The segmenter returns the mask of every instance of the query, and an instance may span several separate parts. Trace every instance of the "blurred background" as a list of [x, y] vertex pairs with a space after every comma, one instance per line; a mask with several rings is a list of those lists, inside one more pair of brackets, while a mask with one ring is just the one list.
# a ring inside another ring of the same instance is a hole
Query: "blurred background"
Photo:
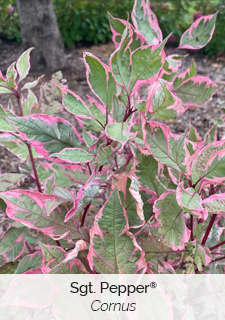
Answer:
[[[76, 46], [92, 44], [106, 43], [111, 40], [111, 33], [108, 21], [107, 10], [114, 16], [127, 20], [128, 14], [130, 18], [134, 0], [52, 0], [55, 14], [57, 19], [58, 26], [65, 46], [70, 48]], [[195, 20], [202, 15], [212, 14], [219, 10], [215, 31], [212, 40], [205, 48], [201, 50], [201, 53], [209, 55], [223, 55], [225, 51], [225, 38], [224, 34], [225, 26], [225, 0], [172, 0], [168, 1], [162, 0], [155, 0], [151, 2], [151, 7], [159, 20], [159, 24], [163, 32], [164, 37], [173, 31], [173, 35], [170, 39], [171, 45], [179, 43], [179, 39], [182, 34], [192, 23]], [[0, 0], [0, 42], [11, 41], [21, 43], [21, 38], [19, 18], [16, 0]], [[30, 0], [31, 4], [35, 2], [35, 0]]]

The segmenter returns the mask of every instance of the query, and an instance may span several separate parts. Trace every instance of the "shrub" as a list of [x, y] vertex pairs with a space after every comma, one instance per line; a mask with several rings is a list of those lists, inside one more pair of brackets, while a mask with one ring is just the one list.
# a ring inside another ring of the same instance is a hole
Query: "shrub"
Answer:
[[19, 23], [18, 14], [16, 8], [16, 0], [8, 1], [10, 0], [0, 0], [0, 42], [1, 44], [1, 39], [15, 40], [20, 43], [21, 39], [19, 27]]
[[[1, 144], [21, 158], [20, 174], [1, 174], [1, 207], [8, 217], [10, 224], [0, 239], [1, 273], [13, 270], [17, 273], [196, 273], [224, 273], [224, 266], [218, 262], [224, 258], [224, 218], [225, 140], [217, 141], [217, 128], [215, 124], [202, 139], [191, 125], [189, 131], [182, 134], [173, 134], [167, 125], [152, 120], [153, 115], [156, 119], [170, 119], [183, 114], [190, 106], [203, 107], [219, 87], [208, 78], [196, 75], [194, 61], [184, 73], [177, 72], [184, 56], [173, 54], [166, 56], [164, 49], [168, 37], [164, 40], [156, 18], [150, 8], [148, 1], [136, 0], [132, 14], [133, 26], [124, 20], [109, 16], [116, 50], [111, 55], [108, 66], [90, 53], [84, 53], [84, 61], [87, 72], [87, 81], [93, 94], [86, 103], [66, 86], [59, 73], [54, 75], [50, 83], [42, 85], [39, 100], [32, 91], [40, 79], [21, 85], [21, 81], [26, 78], [30, 68], [29, 59], [31, 49], [27, 50], [18, 60], [10, 66], [5, 77], [0, 76], [0, 93], [15, 95], [21, 116], [17, 116], [11, 102], [0, 109]], [[201, 49], [210, 41], [215, 26], [216, 14], [201, 17], [181, 36], [179, 49]], [[15, 188], [15, 184], [29, 174], [36, 181], [37, 190], [33, 191]], [[54, 116], [60, 107], [66, 110], [78, 121], [76, 128], [67, 120]], [[148, 97], [144, 99], [141, 94], [144, 85], [148, 87]], [[28, 236], [32, 229], [36, 235], [34, 239]], [[57, 93], [62, 97], [62, 106], [58, 101]]]
[[96, 44], [100, 42], [104, 43], [111, 39], [111, 34], [108, 22], [107, 10], [116, 16], [127, 20], [128, 15], [127, 12], [131, 12], [132, 8], [132, 4], [130, 0], [111, 0], [107, 1], [97, 0], [93, 1], [89, 0], [81, 1], [75, 1], [53, 0], [54, 7], [58, 23], [65, 45], [71, 47], [78, 42], [83, 41]]

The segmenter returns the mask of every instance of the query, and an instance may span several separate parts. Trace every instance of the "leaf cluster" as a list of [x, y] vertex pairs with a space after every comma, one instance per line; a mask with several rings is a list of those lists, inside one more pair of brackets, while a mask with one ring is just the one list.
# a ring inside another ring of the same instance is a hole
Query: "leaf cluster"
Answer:
[[[132, 23], [109, 15], [110, 27], [116, 49], [112, 54], [107, 65], [90, 53], [84, 52], [83, 58], [86, 69], [87, 81], [92, 93], [85, 101], [68, 88], [60, 72], [52, 76], [51, 83], [42, 83], [39, 98], [34, 94], [33, 89], [41, 79], [22, 84], [30, 69], [30, 49], [25, 52], [9, 67], [5, 76], [0, 73], [0, 94], [12, 94], [17, 100], [17, 105], [13, 105], [10, 99], [8, 106], [0, 106], [0, 143], [21, 159], [20, 174], [1, 174], [0, 207], [9, 222], [7, 229], [0, 237], [1, 273], [7, 273], [9, 268], [17, 273], [167, 273], [224, 272], [220, 262], [224, 257], [224, 220], [225, 140], [217, 141], [217, 124], [212, 127], [202, 138], [191, 125], [189, 131], [182, 134], [173, 134], [168, 126], [155, 121], [171, 119], [181, 115], [191, 106], [202, 108], [220, 87], [207, 77], [197, 75], [194, 61], [182, 74], [179, 69], [185, 56], [164, 52], [168, 37], [164, 39], [156, 17], [150, 7], [148, 0], [136, 0], [132, 12]], [[201, 17], [182, 35], [178, 48], [191, 50], [203, 47], [210, 41], [215, 27], [217, 13]], [[36, 183], [37, 189], [33, 191], [17, 188], [20, 181], [29, 175]], [[55, 116], [62, 109], [76, 119], [76, 127], [62, 117]], [[147, 93], [145, 97], [142, 90], [147, 87]]]

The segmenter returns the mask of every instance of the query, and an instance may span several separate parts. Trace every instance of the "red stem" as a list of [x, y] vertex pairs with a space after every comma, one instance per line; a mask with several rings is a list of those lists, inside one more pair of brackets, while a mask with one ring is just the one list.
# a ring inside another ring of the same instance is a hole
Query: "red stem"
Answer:
[[28, 143], [27, 145], [29, 152], [32, 165], [34, 173], [35, 179], [37, 186], [39, 192], [42, 193], [42, 191], [40, 183], [37, 172], [34, 159], [31, 147]]
[[91, 204], [91, 202], [85, 207], [81, 222], [81, 227], [83, 227], [86, 216], [89, 208]]
[[[31, 145], [26, 142], [25, 142], [28, 148], [29, 153], [33, 169], [34, 173], [35, 179], [37, 186], [39, 192], [42, 193], [41, 185], [39, 180], [37, 172], [33, 155], [31, 147]], [[19, 95], [18, 91], [14, 91], [14, 94], [17, 99], [18, 103], [19, 110], [20, 112], [20, 116], [23, 117], [23, 113], [22, 106], [20, 98], [20, 93]]]
[[221, 257], [219, 258], [218, 258], [214, 260], [211, 262], [209, 263], [211, 264], [221, 260], [225, 259], [225, 257]]
[[137, 111], [137, 109], [135, 109], [133, 110], [127, 113], [129, 114], [125, 115], [123, 122], [124, 122], [128, 119], [130, 115]]
[[30, 246], [27, 242], [27, 240], [25, 243], [28, 250], [31, 255], [33, 252], [33, 251]]
[[204, 246], [207, 240], [212, 227], [217, 216], [217, 214], [213, 214], [213, 215], [210, 221], [207, 229], [202, 242], [202, 246]]
[[195, 240], [194, 239], [193, 231], [194, 229], [194, 218], [192, 214], [190, 218], [191, 226], [191, 241]]
[[179, 47], [176, 48], [170, 51], [167, 55], [168, 57], [170, 55], [178, 49]]
[[223, 241], [218, 244], [208, 249], [210, 249], [210, 251], [211, 251], [218, 248], [223, 245], [225, 244], [225, 241]]
[[[108, 138], [106, 145], [106, 147], [110, 145], [111, 144], [113, 140], [109, 140]], [[101, 172], [103, 168], [103, 165], [99, 167], [99, 172]]]
[[59, 241], [57, 240], [55, 240], [57, 245], [57, 246], [61, 247], [61, 245]]
[[90, 176], [92, 173], [90, 166], [90, 164], [88, 162], [87, 164], [89, 171]]

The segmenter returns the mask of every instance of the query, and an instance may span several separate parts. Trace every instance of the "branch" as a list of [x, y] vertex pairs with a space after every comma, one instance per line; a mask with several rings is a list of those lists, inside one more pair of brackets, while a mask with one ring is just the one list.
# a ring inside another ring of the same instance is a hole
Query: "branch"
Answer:
[[81, 227], [83, 227], [86, 216], [89, 208], [91, 204], [91, 202], [85, 207], [81, 222]]
[[[26, 142], [25, 142], [28, 148], [29, 153], [33, 169], [34, 173], [35, 179], [37, 186], [39, 192], [42, 193], [41, 185], [38, 177], [37, 170], [36, 168], [34, 159], [31, 147], [31, 145]], [[19, 110], [20, 112], [20, 116], [23, 117], [23, 113], [22, 106], [20, 98], [20, 93], [19, 95], [18, 91], [14, 90], [14, 94], [17, 99], [18, 103]]]
[[209, 247], [210, 251], [211, 251], [220, 247], [225, 244], [225, 241], [223, 241], [214, 246], [210, 248]]
[[207, 229], [202, 242], [202, 246], [204, 246], [207, 240], [212, 227], [214, 223], [217, 216], [217, 214], [213, 214], [213, 215], [210, 221]]

